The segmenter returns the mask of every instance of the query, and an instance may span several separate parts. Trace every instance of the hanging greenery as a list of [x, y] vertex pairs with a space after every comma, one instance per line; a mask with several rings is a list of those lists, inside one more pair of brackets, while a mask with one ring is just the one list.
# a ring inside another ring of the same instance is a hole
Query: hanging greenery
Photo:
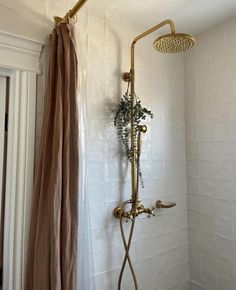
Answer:
[[[131, 113], [132, 109], [131, 96], [129, 88], [131, 87], [129, 82], [127, 90], [121, 99], [120, 102], [113, 111], [115, 113], [114, 120], [114, 125], [117, 129], [118, 138], [122, 143], [124, 147], [126, 156], [129, 161], [131, 161], [130, 135], [131, 119]], [[134, 146], [137, 150], [137, 144], [138, 134], [139, 127], [142, 123], [148, 117], [153, 118], [154, 116], [152, 112], [148, 109], [142, 105], [140, 100], [135, 94], [135, 104], [133, 108], [134, 116], [134, 121], [133, 125], [135, 134], [134, 135]], [[143, 188], [143, 182], [141, 170], [140, 171], [140, 181]], [[137, 166], [138, 153], [135, 149], [136, 154], [135, 158]]]

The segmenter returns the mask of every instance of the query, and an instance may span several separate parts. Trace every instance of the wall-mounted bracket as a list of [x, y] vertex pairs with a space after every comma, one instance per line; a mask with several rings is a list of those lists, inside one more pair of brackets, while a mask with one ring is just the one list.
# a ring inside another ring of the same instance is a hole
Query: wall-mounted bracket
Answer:
[[126, 72], [124, 73], [123, 73], [122, 77], [123, 81], [128, 82], [132, 81], [131, 80], [131, 73], [130, 72]]
[[56, 24], [58, 24], [63, 21], [63, 18], [56, 16], [54, 16], [55, 25]]

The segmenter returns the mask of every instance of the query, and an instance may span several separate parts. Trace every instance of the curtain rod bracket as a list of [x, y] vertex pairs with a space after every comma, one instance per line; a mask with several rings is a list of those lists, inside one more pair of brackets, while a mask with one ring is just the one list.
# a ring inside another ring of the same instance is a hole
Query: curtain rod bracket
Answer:
[[58, 24], [63, 21], [63, 18], [56, 16], [54, 16], [55, 25], [56, 24]]

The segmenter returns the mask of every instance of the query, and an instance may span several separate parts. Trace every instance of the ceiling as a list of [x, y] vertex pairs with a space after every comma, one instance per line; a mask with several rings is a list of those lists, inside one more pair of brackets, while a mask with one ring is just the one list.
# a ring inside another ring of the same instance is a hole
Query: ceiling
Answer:
[[89, 6], [100, 11], [102, 11], [128, 22], [129, 23], [144, 29], [153, 25], [167, 18], [172, 18], [175, 22], [177, 30], [182, 31], [187, 31], [196, 34], [208, 29], [209, 28], [236, 14], [236, 0], [89, 0]]

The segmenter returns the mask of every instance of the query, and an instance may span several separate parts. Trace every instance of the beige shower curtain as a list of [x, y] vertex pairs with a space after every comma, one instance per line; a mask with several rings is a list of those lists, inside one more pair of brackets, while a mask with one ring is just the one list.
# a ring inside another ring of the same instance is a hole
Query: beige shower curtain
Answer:
[[32, 209], [32, 216], [29, 243], [25, 285], [24, 290], [76, 290], [76, 284], [77, 234], [78, 214], [78, 177], [79, 167], [78, 144], [78, 130], [77, 91], [77, 59], [75, 45], [74, 28], [71, 23], [61, 23], [55, 27], [51, 36], [51, 41], [49, 71], [47, 83], [45, 110], [39, 159], [34, 191]]

